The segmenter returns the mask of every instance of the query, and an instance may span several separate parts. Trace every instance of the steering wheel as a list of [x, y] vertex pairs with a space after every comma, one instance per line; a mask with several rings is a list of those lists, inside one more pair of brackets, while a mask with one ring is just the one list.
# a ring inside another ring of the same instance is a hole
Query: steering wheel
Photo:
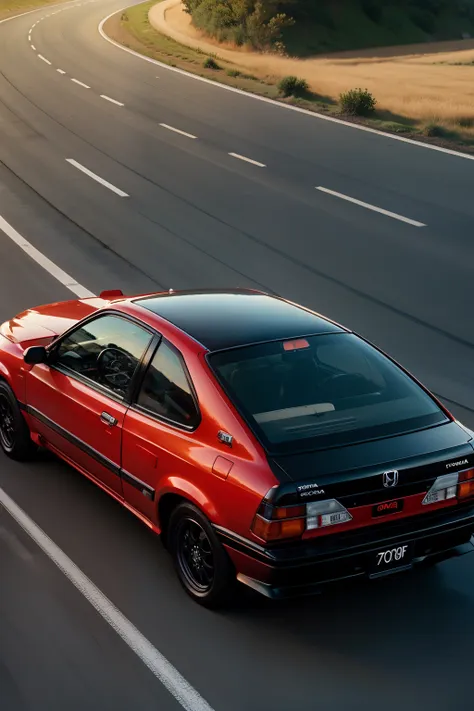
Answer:
[[118, 348], [114, 347], [107, 347], [102, 350], [97, 359], [96, 363], [99, 379], [103, 381], [105, 385], [111, 387], [115, 390], [125, 391], [130, 383], [133, 374], [135, 370], [136, 364], [131, 357]]

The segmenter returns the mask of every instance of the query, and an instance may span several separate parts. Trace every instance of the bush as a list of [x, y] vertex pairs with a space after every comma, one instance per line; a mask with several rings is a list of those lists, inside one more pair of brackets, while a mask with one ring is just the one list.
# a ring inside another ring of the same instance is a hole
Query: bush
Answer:
[[339, 98], [340, 107], [343, 112], [352, 115], [364, 116], [374, 112], [376, 104], [376, 100], [372, 94], [366, 89], [357, 88], [341, 94]]
[[294, 76], [286, 76], [279, 82], [278, 87], [279, 91], [284, 97], [295, 96], [301, 96], [305, 94], [308, 90], [308, 84], [305, 79], [300, 79]]
[[430, 122], [424, 126], [423, 130], [423, 134], [428, 137], [438, 137], [440, 138], [448, 136], [448, 131], [444, 127], [440, 125], [435, 122]]
[[220, 67], [216, 61], [212, 57], [208, 57], [203, 63], [203, 67], [207, 69], [211, 69], [215, 70], [220, 69]]
[[233, 77], [239, 77], [241, 74], [240, 70], [230, 69], [226, 72], [228, 76]]

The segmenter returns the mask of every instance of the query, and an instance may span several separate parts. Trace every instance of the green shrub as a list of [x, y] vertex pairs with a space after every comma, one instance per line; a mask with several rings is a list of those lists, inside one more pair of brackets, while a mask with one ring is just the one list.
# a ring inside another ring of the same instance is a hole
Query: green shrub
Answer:
[[211, 69], [216, 70], [220, 69], [220, 67], [213, 57], [208, 57], [203, 63], [203, 67], [207, 69]]
[[339, 98], [340, 109], [346, 114], [364, 116], [375, 112], [376, 100], [372, 94], [366, 89], [357, 88], [343, 93], [342, 92]]
[[445, 137], [448, 133], [446, 129], [442, 126], [433, 121], [426, 124], [423, 129], [423, 135], [430, 137], [438, 137], [440, 138]]
[[229, 77], [239, 77], [241, 74], [240, 70], [230, 69], [226, 72]]
[[278, 87], [279, 91], [284, 97], [295, 96], [301, 96], [305, 94], [308, 90], [308, 83], [303, 79], [298, 78], [295, 76], [286, 76], [279, 82]]

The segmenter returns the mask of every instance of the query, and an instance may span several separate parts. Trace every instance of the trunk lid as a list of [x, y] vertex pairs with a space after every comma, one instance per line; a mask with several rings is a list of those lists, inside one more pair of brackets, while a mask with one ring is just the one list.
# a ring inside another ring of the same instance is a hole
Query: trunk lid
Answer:
[[[328, 450], [272, 457], [273, 471], [280, 472], [279, 505], [296, 501], [307, 502], [317, 500], [335, 498], [347, 507], [363, 506], [393, 498], [399, 498], [427, 491], [437, 477], [452, 472], [460, 471], [474, 467], [474, 451], [469, 434], [454, 421], [421, 431], [380, 440]], [[384, 473], [397, 471], [395, 484], [392, 476], [384, 479]]]

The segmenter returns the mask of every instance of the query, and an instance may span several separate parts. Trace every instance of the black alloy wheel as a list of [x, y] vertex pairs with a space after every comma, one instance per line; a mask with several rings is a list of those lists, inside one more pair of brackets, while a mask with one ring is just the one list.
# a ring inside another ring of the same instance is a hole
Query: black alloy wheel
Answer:
[[14, 449], [15, 441], [15, 421], [13, 409], [11, 401], [4, 392], [0, 392], [0, 444], [5, 451], [10, 451]]
[[169, 549], [172, 555], [175, 568], [179, 579], [186, 592], [198, 603], [209, 608], [216, 608], [228, 601], [235, 583], [235, 571], [225, 550], [219, 541], [213, 527], [201, 511], [192, 504], [184, 501], [175, 508], [170, 517], [168, 531]]
[[21, 461], [29, 459], [36, 453], [37, 448], [31, 439], [30, 431], [23, 416], [18, 403], [13, 392], [9, 386], [5, 381], [0, 380], [0, 446], [4, 453], [11, 458]]

